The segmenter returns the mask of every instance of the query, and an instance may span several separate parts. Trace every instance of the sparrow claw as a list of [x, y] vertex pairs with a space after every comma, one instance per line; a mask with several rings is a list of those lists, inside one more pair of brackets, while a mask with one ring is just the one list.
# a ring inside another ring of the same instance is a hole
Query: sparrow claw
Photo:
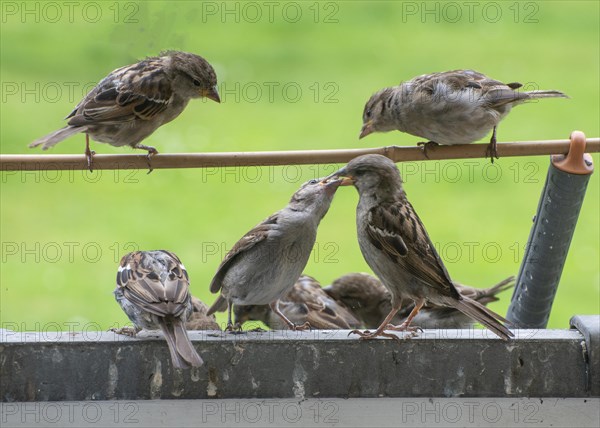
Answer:
[[356, 334], [360, 336], [361, 338], [366, 336], [370, 336], [374, 333], [372, 333], [368, 330], [361, 331], [361, 330], [356, 329], [349, 331], [348, 336], [349, 336], [352, 334]]
[[155, 148], [151, 147], [148, 147], [147, 161], [149, 170], [147, 174], [150, 174], [153, 170], [151, 163], [151, 157], [157, 154], [158, 154], [158, 152]]
[[117, 328], [112, 328], [108, 330], [111, 331], [117, 334], [129, 336], [131, 337], [135, 337], [137, 333], [137, 330], [133, 327], [125, 326], [127, 327]]
[[424, 155], [428, 160], [429, 158], [429, 157], [427, 153], [427, 150], [433, 147], [439, 146], [439, 144], [435, 142], [431, 141], [427, 141], [429, 142], [418, 142], [417, 145], [421, 147]]
[[498, 156], [496, 144], [490, 143], [489, 143], [487, 148], [485, 158], [490, 158], [492, 165], [494, 162], [494, 158], [499, 160], [499, 156]]
[[294, 324], [289, 328], [294, 331], [313, 330], [309, 322], [307, 321], [300, 325], [296, 325]]
[[397, 326], [390, 324], [386, 325], [386, 330], [399, 331], [403, 331], [413, 333], [421, 332], [424, 330], [420, 327], [416, 326], [411, 326], [407, 325], [404, 323], [400, 324], [402, 325]]
[[494, 162], [494, 158], [499, 159], [499, 157], [497, 151], [496, 126], [495, 128], [494, 126], [492, 136], [488, 145], [486, 149], [486, 158], [490, 158], [492, 165]]
[[402, 341], [397, 335], [385, 332], [386, 331], [374, 331], [372, 332], [368, 330], [363, 331], [357, 330], [353, 330], [348, 334], [356, 334], [360, 336], [358, 340], [366, 340], [373, 339], [379, 337], [385, 337], [393, 339], [397, 341]]

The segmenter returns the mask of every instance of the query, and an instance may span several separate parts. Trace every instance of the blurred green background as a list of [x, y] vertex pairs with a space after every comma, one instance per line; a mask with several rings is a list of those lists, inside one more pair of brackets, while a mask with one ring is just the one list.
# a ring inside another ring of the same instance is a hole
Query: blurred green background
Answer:
[[[374, 91], [424, 73], [470, 67], [499, 80], [566, 92], [572, 99], [552, 99], [517, 107], [498, 129], [499, 141], [566, 138], [576, 128], [590, 137], [599, 137], [599, 2], [358, 2], [152, 2], [73, 2], [73, 7], [58, 2], [2, 3], [0, 153], [43, 153], [26, 147], [30, 141], [64, 125], [63, 119], [90, 87], [114, 69], [168, 48], [200, 53], [216, 67], [223, 102], [192, 101], [183, 115], [145, 140], [162, 152], [238, 151], [354, 148], [415, 144], [419, 139], [400, 133], [377, 134], [358, 141], [363, 105]], [[0, 306], [2, 327], [22, 330], [93, 329], [128, 324], [112, 296], [117, 265], [122, 254], [135, 249], [169, 249], [176, 252], [189, 270], [193, 293], [210, 304], [214, 300], [207, 287], [225, 252], [251, 227], [286, 204], [291, 194], [306, 180], [330, 173], [336, 166], [323, 166], [176, 170], [83, 172], [79, 171], [2, 173], [0, 227], [2, 250]], [[545, 157], [502, 158], [492, 166], [485, 159], [399, 164], [408, 194], [455, 280], [480, 288], [517, 272], [550, 161]], [[599, 172], [592, 176], [548, 327], [566, 328], [572, 314], [600, 314]], [[350, 271], [369, 271], [357, 247], [354, 218], [357, 195], [352, 188], [341, 189], [320, 229], [312, 259], [305, 271], [325, 284]], [[83, 153], [84, 137], [79, 134], [56, 146], [50, 153]], [[131, 153], [131, 149], [92, 143], [97, 153]], [[508, 291], [491, 308], [504, 314], [512, 293]]]

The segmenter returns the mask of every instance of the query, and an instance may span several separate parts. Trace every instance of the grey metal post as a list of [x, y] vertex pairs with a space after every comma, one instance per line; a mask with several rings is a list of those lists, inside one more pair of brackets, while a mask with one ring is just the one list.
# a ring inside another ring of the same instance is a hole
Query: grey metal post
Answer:
[[574, 131], [571, 135], [571, 146], [568, 155], [552, 156], [545, 185], [538, 206], [522, 263], [518, 275], [515, 288], [506, 318], [519, 328], [546, 328], [550, 312], [590, 177], [593, 171], [592, 157], [585, 153], [585, 135], [579, 131]]

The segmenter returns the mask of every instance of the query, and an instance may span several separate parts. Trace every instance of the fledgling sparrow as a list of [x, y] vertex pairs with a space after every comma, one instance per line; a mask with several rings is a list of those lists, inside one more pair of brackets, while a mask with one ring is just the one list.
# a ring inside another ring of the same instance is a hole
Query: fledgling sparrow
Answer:
[[232, 305], [268, 305], [293, 331], [309, 328], [308, 324], [297, 326], [283, 315], [279, 309], [279, 299], [292, 288], [306, 266], [316, 238], [318, 225], [327, 212], [341, 180], [330, 180], [326, 185], [316, 180], [309, 180], [295, 193], [286, 207], [272, 215], [256, 226], [240, 239], [226, 255], [210, 284], [211, 293], [222, 292], [208, 311], [209, 315], [217, 311], [228, 310], [228, 331], [233, 328], [231, 317]]
[[425, 153], [428, 145], [432, 143], [445, 145], [468, 144], [482, 139], [492, 130], [492, 135], [486, 154], [492, 159], [497, 156], [496, 145], [496, 130], [499, 123], [510, 111], [513, 106], [538, 98], [567, 97], [564, 93], [554, 90], [537, 90], [525, 92], [518, 91], [522, 86], [519, 82], [505, 84], [472, 70], [455, 70], [418, 76], [397, 86], [385, 88], [372, 95], [364, 109], [360, 139], [374, 132], [385, 132], [396, 130], [427, 139], [429, 143], [418, 143], [424, 146]]
[[[391, 294], [377, 278], [364, 273], [351, 273], [337, 279], [323, 289], [331, 298], [345, 305], [361, 322], [364, 328], [371, 329], [379, 326], [391, 310]], [[425, 329], [449, 329], [470, 328], [475, 322], [463, 313], [453, 308], [427, 305], [413, 318], [412, 324]], [[497, 294], [514, 286], [514, 277], [511, 276], [491, 287], [484, 289], [475, 288], [453, 282], [461, 295], [467, 296], [484, 305], [498, 300]], [[403, 323], [414, 308], [414, 303], [402, 308], [390, 322], [395, 325]]]
[[141, 330], [161, 330], [167, 342], [174, 367], [181, 369], [202, 365], [203, 361], [194, 348], [186, 332], [185, 323], [193, 311], [192, 299], [189, 290], [189, 278], [184, 266], [174, 253], [163, 250], [155, 251], [138, 251], [127, 254], [121, 260], [117, 275], [117, 285], [114, 291], [116, 300], [133, 324], [133, 328], [128, 327], [112, 330], [117, 333], [134, 336]]
[[[313, 329], [353, 329], [358, 328], [362, 325], [347, 308], [327, 295], [323, 290], [319, 282], [307, 275], [302, 275], [296, 282], [291, 290], [280, 299], [280, 310], [288, 319], [296, 325], [301, 325], [308, 323]], [[288, 327], [271, 309], [268, 305], [257, 305], [245, 306], [235, 305], [234, 310], [234, 316], [235, 324], [241, 326], [247, 321], [261, 321], [272, 329], [284, 329]]]
[[208, 307], [204, 302], [192, 295], [192, 298], [193, 311], [190, 315], [185, 325], [187, 330], [222, 330], [218, 324], [214, 315], [207, 315]]
[[[415, 328], [410, 326], [413, 319], [425, 304], [455, 308], [479, 322], [505, 340], [514, 335], [502, 323], [505, 319], [471, 298], [460, 294], [433, 245], [424, 226], [407, 198], [402, 186], [400, 174], [394, 162], [382, 155], [364, 155], [353, 159], [344, 167], [323, 181], [343, 179], [342, 185], [354, 185], [359, 194], [356, 218], [359, 246], [365, 260], [391, 294], [392, 309], [374, 333], [354, 331], [365, 339], [380, 336], [398, 338], [384, 331], [389, 330], [414, 332]], [[405, 321], [397, 327], [389, 323], [402, 307], [403, 300], [412, 300], [415, 306]]]
[[90, 171], [92, 167], [92, 152], [89, 147], [89, 139], [119, 147], [127, 145], [148, 151], [148, 163], [151, 155], [159, 153], [154, 147], [144, 145], [140, 143], [161, 126], [173, 120], [182, 113], [190, 99], [205, 97], [220, 103], [217, 88], [217, 78], [213, 68], [203, 57], [190, 53], [175, 51], [166, 51], [155, 57], [149, 57], [134, 64], [116, 69], [98, 83], [83, 99], [65, 119], [69, 119], [66, 126], [32, 142], [29, 147], [41, 146], [46, 150], [72, 135], [82, 132], [86, 134], [86, 154]]

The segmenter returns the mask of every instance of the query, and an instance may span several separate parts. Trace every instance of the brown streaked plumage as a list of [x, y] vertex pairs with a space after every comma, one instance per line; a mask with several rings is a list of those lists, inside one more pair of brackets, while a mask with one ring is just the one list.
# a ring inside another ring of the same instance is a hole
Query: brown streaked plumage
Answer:
[[[280, 299], [280, 308], [283, 314], [296, 325], [302, 325], [307, 323], [314, 329], [350, 329], [359, 328], [361, 324], [347, 308], [327, 295], [315, 279], [307, 275], [302, 275], [296, 282], [291, 290]], [[272, 311], [268, 305], [242, 306], [237, 305], [234, 309], [235, 323], [241, 326], [245, 321], [261, 321], [272, 329], [285, 329], [289, 327]]]
[[[343, 304], [361, 321], [363, 327], [368, 329], [377, 328], [392, 309], [391, 294], [378, 279], [365, 273], [351, 273], [334, 280], [331, 285], [323, 289], [330, 297]], [[439, 328], [468, 328], [473, 325], [474, 321], [463, 313], [453, 308], [427, 305], [413, 318], [412, 324], [426, 329]], [[480, 289], [453, 282], [461, 295], [466, 296], [484, 305], [498, 300], [497, 294], [514, 286], [514, 277], [510, 276], [490, 288]], [[402, 324], [414, 308], [414, 302], [400, 309], [390, 322], [395, 325]]]
[[185, 325], [187, 330], [222, 330], [218, 324], [214, 315], [207, 315], [208, 307], [204, 302], [194, 296], [192, 296], [193, 311], [190, 315]]
[[[407, 198], [402, 186], [400, 174], [394, 162], [382, 155], [364, 155], [351, 160], [344, 168], [331, 175], [329, 179], [344, 177], [342, 185], [354, 185], [360, 194], [356, 214], [357, 232], [360, 249], [366, 261], [392, 295], [392, 309], [375, 332], [355, 332], [365, 339], [380, 336], [397, 337], [384, 330], [412, 331], [411, 322], [425, 304], [455, 308], [479, 322], [505, 340], [514, 335], [503, 324], [505, 319], [469, 297], [461, 295], [453, 283], [424, 226]], [[415, 306], [403, 324], [399, 326], [388, 324], [403, 305], [403, 300], [412, 300]]]
[[117, 285], [114, 291], [116, 300], [134, 325], [134, 329], [126, 328], [114, 330], [118, 334], [134, 335], [141, 330], [161, 330], [167, 342], [174, 367], [181, 369], [203, 365], [202, 360], [194, 348], [186, 332], [185, 323], [193, 311], [191, 296], [189, 292], [189, 278], [184, 266], [174, 253], [163, 250], [155, 251], [138, 251], [127, 254], [121, 260], [117, 275]]
[[397, 86], [385, 88], [372, 95], [364, 107], [360, 139], [374, 132], [385, 132], [396, 130], [427, 139], [424, 149], [433, 144], [451, 145], [460, 144], [468, 144], [482, 139], [492, 130], [492, 135], [487, 152], [492, 161], [496, 156], [496, 129], [499, 123], [510, 111], [513, 106], [539, 98], [564, 97], [568, 98], [564, 93], [554, 90], [518, 91], [523, 86], [517, 82], [505, 84], [473, 70], [455, 70], [418, 76]]
[[131, 147], [148, 151], [148, 157], [159, 152], [153, 147], [144, 145], [140, 143], [161, 126], [175, 119], [186, 107], [190, 99], [204, 97], [220, 102], [217, 90], [217, 78], [213, 68], [203, 57], [194, 54], [176, 51], [166, 51], [155, 57], [149, 57], [134, 64], [116, 69], [98, 83], [83, 99], [67, 117], [67, 126], [34, 141], [28, 147], [40, 146], [46, 150], [72, 135], [82, 132], [86, 134], [86, 156], [91, 170], [93, 153], [89, 148], [89, 139], [119, 147], [127, 145]]

